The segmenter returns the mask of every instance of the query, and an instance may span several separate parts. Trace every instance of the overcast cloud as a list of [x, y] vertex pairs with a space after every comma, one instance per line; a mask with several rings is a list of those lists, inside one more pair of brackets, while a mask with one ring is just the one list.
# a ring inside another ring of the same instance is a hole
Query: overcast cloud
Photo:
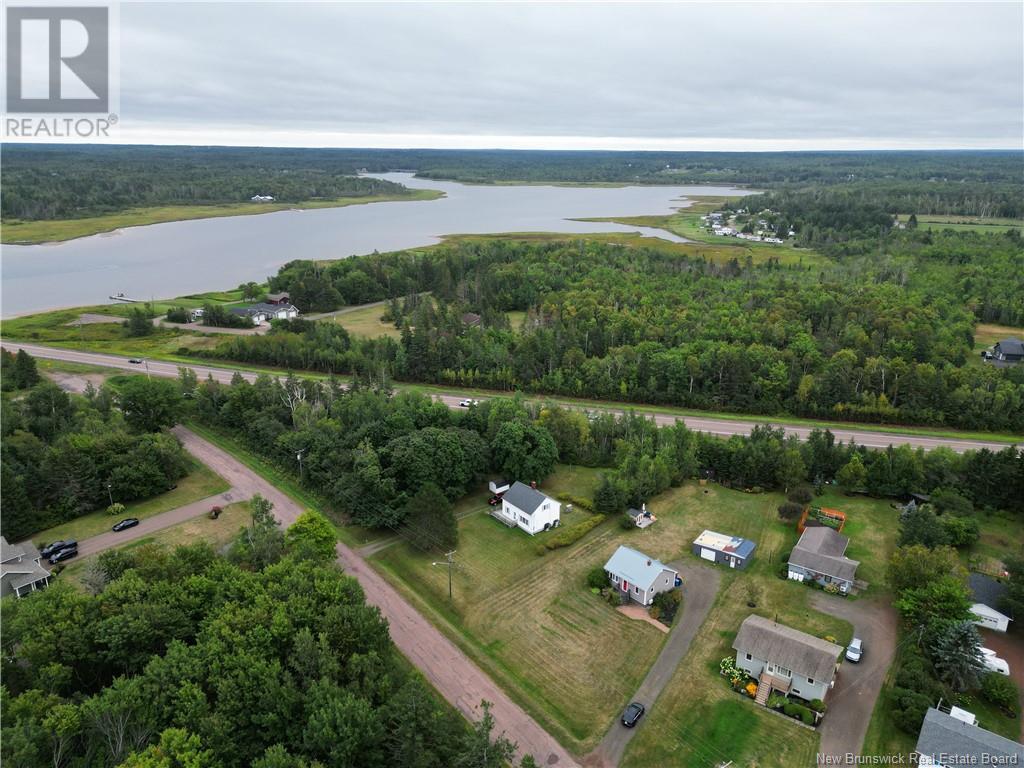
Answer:
[[121, 7], [121, 141], [333, 146], [462, 146], [747, 149], [901, 147], [1021, 147], [1024, 122], [1024, 3], [955, 3], [724, 4], [486, 4], [124, 3]]

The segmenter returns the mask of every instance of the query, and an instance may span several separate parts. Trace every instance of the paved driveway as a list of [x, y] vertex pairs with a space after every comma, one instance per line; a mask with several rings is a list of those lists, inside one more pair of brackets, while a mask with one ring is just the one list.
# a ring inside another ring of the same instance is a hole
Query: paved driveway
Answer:
[[[680, 662], [685, 656], [697, 632], [703, 623], [715, 599], [720, 583], [720, 572], [714, 567], [702, 565], [691, 560], [673, 562], [670, 566], [678, 570], [683, 581], [683, 612], [678, 617], [658, 657], [640, 686], [633, 700], [642, 703], [648, 711], [652, 708]], [[603, 768], [613, 768], [619, 764], [629, 742], [637, 730], [643, 727], [647, 714], [635, 728], [625, 728], [617, 719], [596, 750], [586, 758], [585, 765]]]
[[827, 698], [827, 714], [819, 730], [821, 738], [820, 750], [823, 755], [841, 756], [847, 753], [860, 754], [873, 710], [886, 674], [895, 656], [897, 619], [896, 611], [881, 597], [852, 600], [815, 591], [811, 596], [811, 603], [819, 611], [842, 618], [852, 623], [855, 635], [864, 641], [865, 651], [860, 663], [843, 662], [833, 690]]

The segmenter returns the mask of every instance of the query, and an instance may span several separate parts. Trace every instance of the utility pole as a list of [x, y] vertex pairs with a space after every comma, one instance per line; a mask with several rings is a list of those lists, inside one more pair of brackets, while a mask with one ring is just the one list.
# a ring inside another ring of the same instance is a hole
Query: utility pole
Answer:
[[108, 496], [111, 506], [113, 506], [112, 491], [112, 483], [108, 481], [106, 485], [108, 492]]
[[150, 369], [149, 371], [148, 362], [148, 358], [143, 360], [145, 367], [145, 368], [147, 375], [147, 380], [151, 380]]
[[307, 449], [302, 449], [296, 453], [296, 457], [299, 465], [300, 471], [300, 483], [303, 479], [303, 467], [302, 463], [303, 455]]
[[446, 553], [446, 561], [442, 562], [433, 562], [431, 566], [447, 566], [448, 570], [449, 594], [450, 603], [453, 599], [452, 578], [452, 569], [454, 565], [454, 555], [457, 553], [454, 550]]

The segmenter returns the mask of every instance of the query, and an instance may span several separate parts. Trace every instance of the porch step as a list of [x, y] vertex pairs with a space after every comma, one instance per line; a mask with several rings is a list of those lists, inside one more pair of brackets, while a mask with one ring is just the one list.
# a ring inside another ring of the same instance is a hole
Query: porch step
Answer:
[[769, 680], [762, 676], [759, 683], [755, 698], [755, 702], [761, 706], [765, 706], [771, 691], [771, 685]]

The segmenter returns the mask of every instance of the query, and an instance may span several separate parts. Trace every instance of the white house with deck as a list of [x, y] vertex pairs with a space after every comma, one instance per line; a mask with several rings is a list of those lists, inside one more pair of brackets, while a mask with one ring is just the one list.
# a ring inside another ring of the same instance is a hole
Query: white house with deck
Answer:
[[556, 527], [560, 521], [561, 503], [547, 496], [529, 485], [516, 481], [502, 494], [500, 510], [496, 510], [491, 514], [511, 527], [517, 526], [531, 535]]

